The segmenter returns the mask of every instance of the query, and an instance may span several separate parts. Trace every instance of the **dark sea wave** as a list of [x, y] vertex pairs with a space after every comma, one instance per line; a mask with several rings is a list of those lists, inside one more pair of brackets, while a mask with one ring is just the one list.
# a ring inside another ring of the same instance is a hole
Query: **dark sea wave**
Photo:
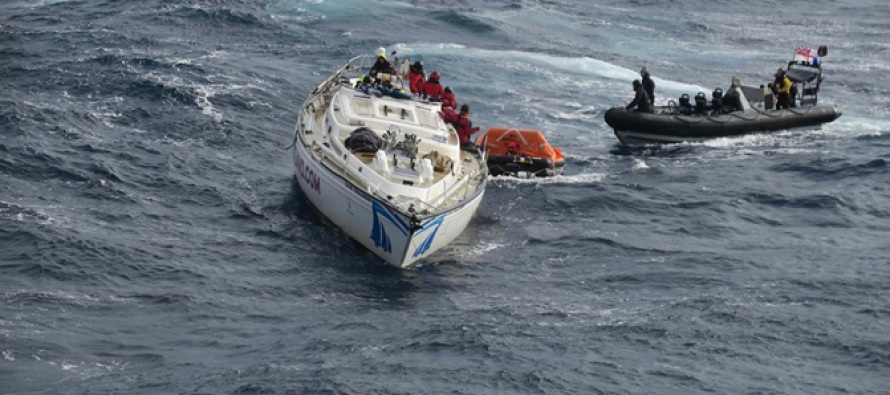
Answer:
[[[165, 1], [19, 0], [0, 6], [0, 393], [252, 394], [583, 393], [601, 394], [776, 393], [885, 393], [890, 369], [890, 232], [888, 51], [890, 7], [882, 2], [818, 2], [502, 1]], [[424, 60], [472, 109], [475, 124], [538, 128], [568, 155], [565, 175], [548, 179], [493, 179], [478, 213], [461, 237], [414, 270], [391, 269], [323, 217], [299, 190], [288, 149], [301, 103], [315, 86], [349, 58], [381, 47]], [[644, 65], [654, 74], [659, 101], [728, 85], [733, 74], [750, 86], [768, 81], [798, 45], [829, 46], [820, 101], [837, 104], [845, 115], [819, 129], [661, 146], [622, 146], [603, 121], [604, 110], [631, 100], [630, 82]]]

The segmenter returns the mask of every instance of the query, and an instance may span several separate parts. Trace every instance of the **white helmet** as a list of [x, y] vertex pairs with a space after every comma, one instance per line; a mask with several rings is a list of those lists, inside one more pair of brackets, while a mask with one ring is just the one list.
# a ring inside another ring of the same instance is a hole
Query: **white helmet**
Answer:
[[385, 57], [386, 55], [386, 51], [384, 47], [379, 47], [376, 51], [377, 58], [378, 57]]

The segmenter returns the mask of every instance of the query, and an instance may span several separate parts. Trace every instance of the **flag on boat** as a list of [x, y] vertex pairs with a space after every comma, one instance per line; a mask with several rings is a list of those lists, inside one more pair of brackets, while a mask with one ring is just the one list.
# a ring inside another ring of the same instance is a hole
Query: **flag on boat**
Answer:
[[811, 62], [817, 57], [817, 53], [812, 49], [807, 47], [799, 46], [796, 50], [793, 60], [796, 61], [800, 61]]

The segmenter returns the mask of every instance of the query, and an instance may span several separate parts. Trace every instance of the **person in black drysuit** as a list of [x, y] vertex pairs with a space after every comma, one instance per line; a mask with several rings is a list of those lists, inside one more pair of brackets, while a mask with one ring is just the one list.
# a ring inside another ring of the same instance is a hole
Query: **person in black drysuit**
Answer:
[[392, 66], [386, 58], [386, 54], [385, 49], [381, 47], [377, 49], [377, 53], [376, 57], [375, 62], [372, 66], [368, 74], [374, 78], [377, 78], [377, 73], [393, 73], [394, 71]]
[[632, 84], [635, 92], [635, 96], [632, 102], [625, 106], [625, 110], [630, 110], [636, 107], [636, 111], [645, 112], [653, 112], [652, 104], [645, 89], [642, 88], [642, 83], [638, 80], [634, 80]]
[[743, 111], [744, 107], [742, 103], [742, 97], [740, 81], [739, 77], [734, 75], [731, 80], [731, 85], [723, 96], [721, 113], [729, 113], [737, 111]]
[[650, 103], [654, 107], [655, 99], [654, 92], [655, 88], [655, 84], [651, 77], [651, 76], [647, 69], [643, 67], [640, 72], [642, 79], [642, 85], [650, 99]]

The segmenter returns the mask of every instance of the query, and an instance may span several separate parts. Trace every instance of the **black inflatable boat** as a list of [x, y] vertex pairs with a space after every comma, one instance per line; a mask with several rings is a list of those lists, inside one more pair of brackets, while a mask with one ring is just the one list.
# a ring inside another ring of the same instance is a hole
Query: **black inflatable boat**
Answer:
[[796, 92], [792, 100], [796, 106], [781, 110], [773, 109], [773, 96], [770, 90], [756, 87], [742, 86], [735, 81], [727, 91], [732, 93], [732, 105], [720, 104], [731, 102], [727, 94], [725, 103], [721, 89], [715, 89], [710, 106], [701, 91], [696, 97], [696, 106], [691, 105], [686, 95], [680, 98], [680, 104], [670, 100], [667, 106], [657, 106], [652, 113], [626, 110], [622, 107], [612, 108], [605, 113], [605, 122], [614, 129], [615, 136], [625, 144], [646, 143], [690, 142], [755, 133], [812, 127], [831, 122], [843, 114], [833, 105], [817, 105], [818, 93], [822, 78], [822, 64], [819, 57], [827, 55], [827, 47], [819, 47], [818, 58], [806, 48], [798, 48], [795, 59], [788, 63], [788, 69], [785, 75], [793, 84], [792, 92]]
[[656, 113], [646, 113], [631, 111], [625, 111], [623, 107], [613, 108], [606, 112], [605, 119], [608, 125], [613, 128], [616, 136], [625, 144], [635, 143], [700, 141], [708, 139], [743, 135], [753, 133], [776, 131], [816, 126], [833, 121], [842, 115], [835, 106], [816, 105], [777, 110], [764, 110], [753, 108], [746, 111], [737, 111], [726, 114], [708, 115], [680, 115], [666, 107], [656, 107]]

